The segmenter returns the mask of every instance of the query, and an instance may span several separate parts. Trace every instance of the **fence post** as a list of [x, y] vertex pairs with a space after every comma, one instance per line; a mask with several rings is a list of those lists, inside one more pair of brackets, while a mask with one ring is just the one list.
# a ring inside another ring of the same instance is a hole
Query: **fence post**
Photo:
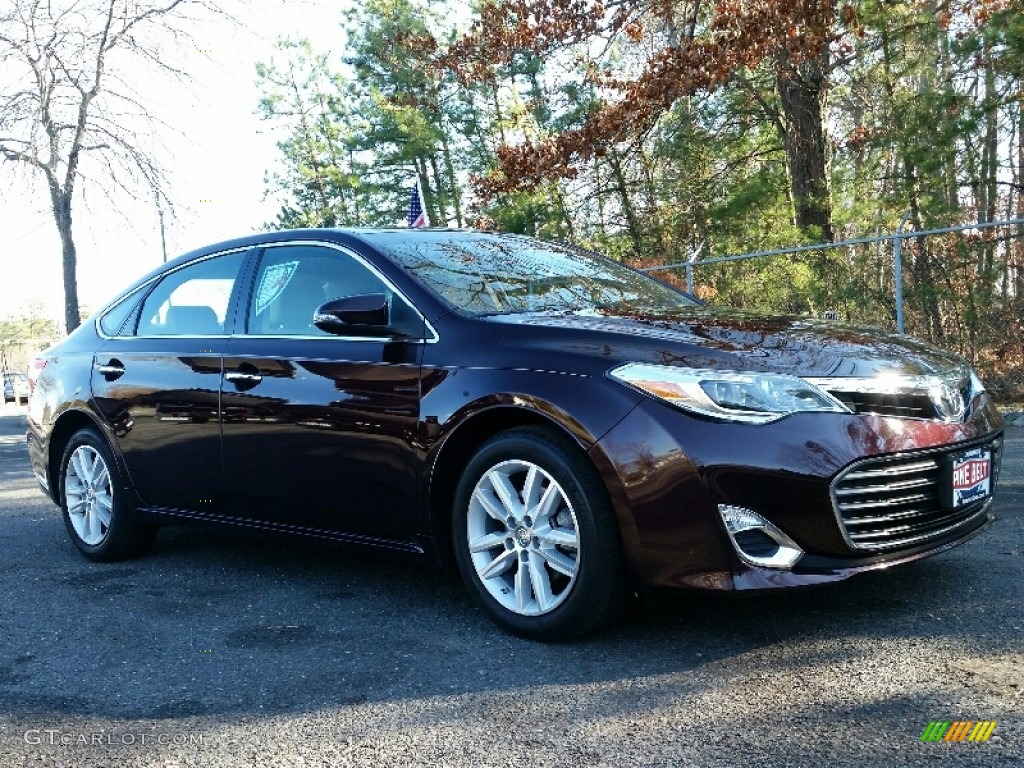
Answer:
[[696, 261], [703, 250], [706, 241], [702, 241], [691, 254], [685, 267], [686, 281], [686, 288], [687, 292], [693, 294], [695, 288], [693, 270], [693, 262]]
[[904, 335], [904, 317], [901, 248], [903, 228], [911, 213], [908, 209], [900, 221], [893, 239], [894, 282], [896, 311], [896, 329], [898, 334]]

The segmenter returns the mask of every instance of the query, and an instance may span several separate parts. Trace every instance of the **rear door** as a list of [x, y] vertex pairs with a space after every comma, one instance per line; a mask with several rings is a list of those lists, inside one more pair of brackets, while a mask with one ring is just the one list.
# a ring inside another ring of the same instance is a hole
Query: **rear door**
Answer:
[[168, 273], [137, 301], [131, 309], [95, 355], [91, 383], [95, 405], [113, 429], [131, 479], [144, 506], [192, 511], [215, 511], [222, 469], [219, 395], [222, 371], [222, 356], [232, 322], [238, 276], [244, 262], [245, 250], [209, 256]]

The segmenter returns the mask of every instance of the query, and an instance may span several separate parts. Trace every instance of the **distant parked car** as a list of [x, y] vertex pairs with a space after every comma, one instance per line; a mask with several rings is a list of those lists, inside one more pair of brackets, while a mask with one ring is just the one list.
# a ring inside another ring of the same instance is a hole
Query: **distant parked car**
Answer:
[[4, 403], [14, 402], [19, 403], [26, 403], [29, 396], [29, 381], [26, 374], [19, 372], [3, 373], [4, 397]]
[[471, 594], [496, 622], [515, 634], [547, 640], [575, 637], [612, 618], [636, 589], [758, 590], [820, 584], [932, 555], [973, 537], [989, 524], [1000, 464], [1003, 424], [981, 381], [960, 357], [903, 336], [802, 317], [769, 317], [709, 306], [646, 275], [586, 251], [518, 236], [447, 230], [304, 230], [261, 234], [192, 251], [139, 281], [33, 364], [27, 443], [38, 482], [61, 508], [70, 538], [86, 557], [103, 562], [136, 554], [152, 541], [157, 525], [196, 520], [363, 546], [457, 566]]

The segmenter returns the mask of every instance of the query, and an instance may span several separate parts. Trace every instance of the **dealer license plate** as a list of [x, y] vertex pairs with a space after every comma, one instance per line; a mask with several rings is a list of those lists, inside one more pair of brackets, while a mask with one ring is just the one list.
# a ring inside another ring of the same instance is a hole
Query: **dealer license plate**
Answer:
[[954, 456], [952, 460], [951, 472], [952, 484], [952, 506], [956, 508], [985, 498], [990, 494], [991, 482], [991, 451], [979, 448]]

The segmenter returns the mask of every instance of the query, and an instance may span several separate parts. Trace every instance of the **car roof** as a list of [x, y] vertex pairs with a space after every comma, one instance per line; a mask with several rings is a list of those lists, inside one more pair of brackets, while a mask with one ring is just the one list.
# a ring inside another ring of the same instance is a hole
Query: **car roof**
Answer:
[[353, 241], [379, 252], [379, 247], [374, 241], [385, 239], [414, 238], [421, 234], [438, 234], [443, 233], [473, 235], [488, 235], [500, 238], [515, 238], [524, 236], [477, 229], [438, 227], [410, 228], [405, 227], [337, 227], [333, 228], [312, 228], [269, 230], [207, 244], [181, 254], [158, 266], [122, 289], [96, 312], [97, 317], [139, 287], [171, 269], [203, 256], [224, 251], [249, 248], [268, 243], [295, 240], [308, 240], [353, 245]]

